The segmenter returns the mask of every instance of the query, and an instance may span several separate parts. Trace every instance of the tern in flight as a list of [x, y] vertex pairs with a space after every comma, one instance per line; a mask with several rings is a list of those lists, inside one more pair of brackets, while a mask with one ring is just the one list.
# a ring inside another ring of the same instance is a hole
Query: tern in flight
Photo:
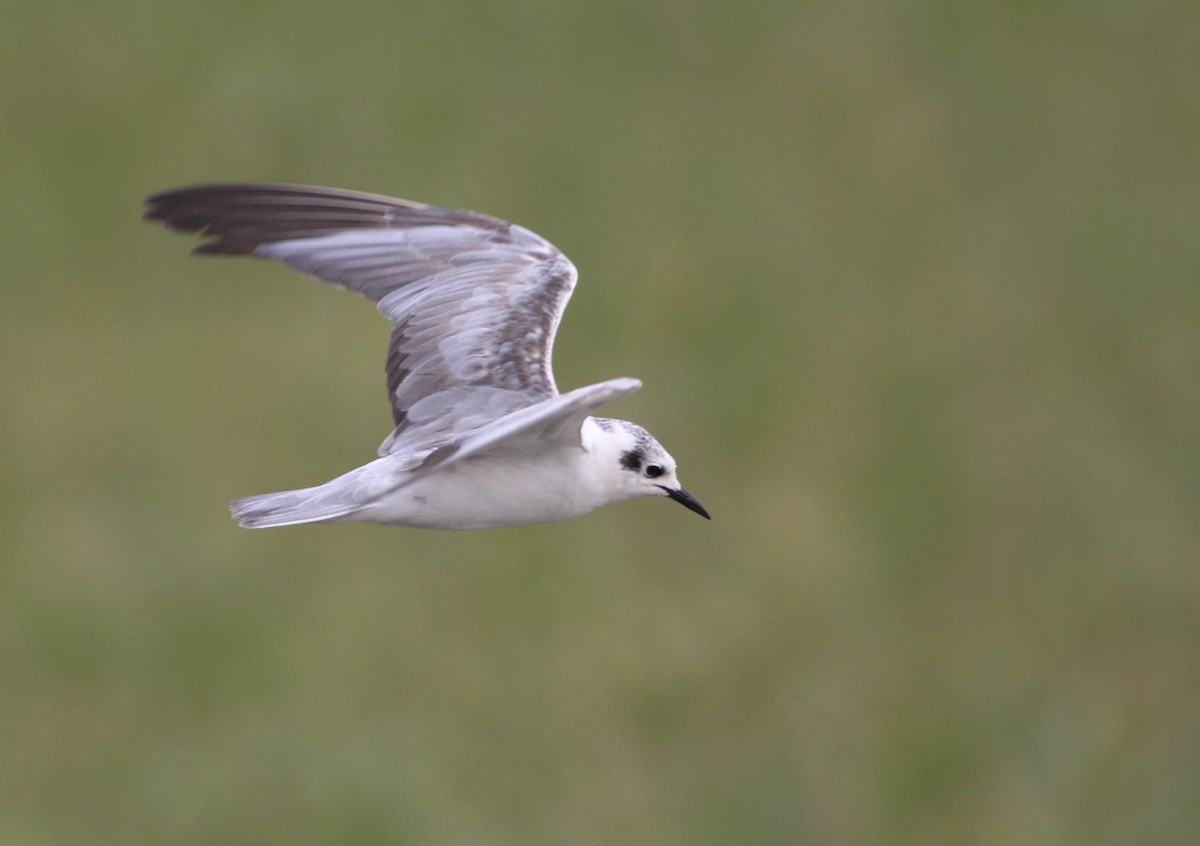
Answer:
[[590, 416], [596, 407], [641, 388], [636, 378], [617, 378], [559, 394], [550, 368], [553, 338], [578, 276], [573, 263], [547, 240], [524, 228], [480, 213], [448, 209], [369, 193], [287, 184], [209, 184], [164, 192], [148, 197], [145, 218], [204, 239], [194, 252], [205, 255], [251, 256], [278, 261], [302, 273], [367, 297], [393, 325], [385, 368], [394, 426], [372, 461], [319, 486], [236, 499], [230, 509], [243, 526], [255, 528], [311, 523], [369, 522], [412, 527], [467, 530], [560, 520], [580, 515], [609, 503], [645, 495], [665, 496], [708, 519], [708, 511], [678, 483], [675, 460], [644, 428], [628, 421]]

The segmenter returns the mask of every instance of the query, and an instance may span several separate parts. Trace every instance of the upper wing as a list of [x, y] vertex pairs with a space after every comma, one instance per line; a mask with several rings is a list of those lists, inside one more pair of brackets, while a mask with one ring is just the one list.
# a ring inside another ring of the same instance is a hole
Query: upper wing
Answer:
[[145, 218], [208, 239], [193, 252], [211, 255], [249, 255], [277, 260], [308, 275], [358, 293], [374, 301], [394, 325], [387, 358], [387, 381], [396, 429], [380, 450], [398, 449], [409, 426], [422, 427], [420, 442], [460, 434], [557, 393], [551, 368], [553, 338], [577, 277], [576, 268], [552, 244], [522, 227], [481, 214], [436, 207], [378, 195], [309, 186], [261, 184], [220, 184], [191, 187], [148, 197]]

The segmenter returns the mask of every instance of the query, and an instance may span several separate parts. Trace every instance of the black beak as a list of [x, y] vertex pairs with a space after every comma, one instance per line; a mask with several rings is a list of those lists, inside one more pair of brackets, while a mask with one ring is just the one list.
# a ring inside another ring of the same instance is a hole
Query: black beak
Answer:
[[703, 505], [684, 489], [671, 489], [664, 486], [659, 486], [669, 498], [705, 518], [711, 521], [711, 517]]

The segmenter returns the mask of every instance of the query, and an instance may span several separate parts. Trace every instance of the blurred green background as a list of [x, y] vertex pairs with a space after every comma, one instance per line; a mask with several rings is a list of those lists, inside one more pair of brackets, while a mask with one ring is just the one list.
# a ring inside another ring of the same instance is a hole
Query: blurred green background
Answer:
[[[110, 0], [88, 5], [15, 0], [0, 29], [0, 206], [6, 267], [0, 321], [0, 844], [1101, 844], [1200, 843], [1200, 9], [1192, 2], [1003, 3], [757, 2], [301, 3]], [[264, 263], [189, 259], [190, 242], [139, 222], [142, 196], [199, 180], [303, 180], [490, 212], [544, 233], [576, 261], [582, 278], [555, 351], [564, 388], [631, 374], [647, 389], [606, 411], [645, 423], [679, 459], [683, 481], [715, 514], [710, 525], [665, 500], [622, 503], [571, 522], [462, 535], [355, 525], [244, 532], [226, 514], [228, 498], [320, 482], [369, 458], [390, 427], [381, 372], [388, 327], [366, 302]]]

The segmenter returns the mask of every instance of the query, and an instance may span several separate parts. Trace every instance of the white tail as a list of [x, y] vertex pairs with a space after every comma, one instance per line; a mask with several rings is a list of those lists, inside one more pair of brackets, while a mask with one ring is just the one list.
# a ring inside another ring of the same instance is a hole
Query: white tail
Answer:
[[246, 528], [264, 528], [311, 523], [342, 522], [368, 506], [394, 486], [394, 475], [386, 468], [391, 462], [384, 459], [378, 459], [321, 485], [307, 488], [253, 496], [235, 500], [230, 503], [231, 513]]
[[311, 523], [334, 522], [359, 510], [360, 506], [339, 502], [322, 495], [324, 486], [252, 496], [235, 500], [230, 503], [230, 510], [241, 526], [249, 528], [266, 528]]

